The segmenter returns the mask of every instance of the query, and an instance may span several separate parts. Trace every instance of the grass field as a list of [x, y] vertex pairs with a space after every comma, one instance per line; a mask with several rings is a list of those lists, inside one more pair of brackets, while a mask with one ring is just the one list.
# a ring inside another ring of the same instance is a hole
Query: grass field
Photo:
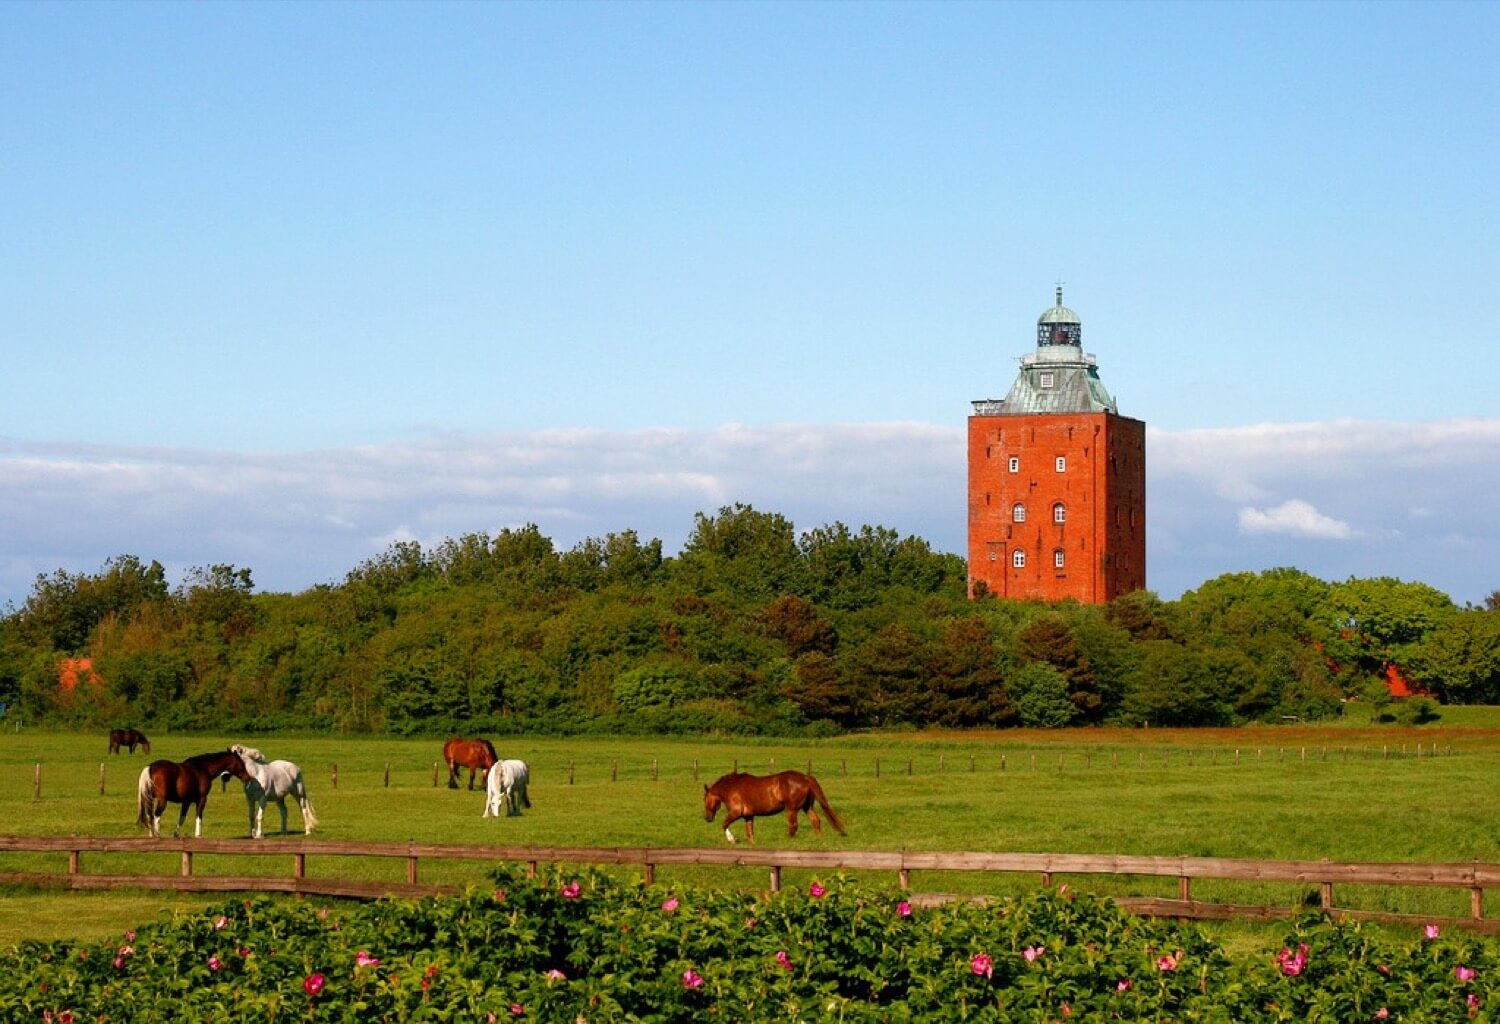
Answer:
[[[759, 846], [864, 850], [982, 850], [1374, 861], [1500, 861], [1500, 805], [1491, 794], [1500, 769], [1500, 709], [1457, 709], [1433, 725], [1413, 729], [1348, 723], [1214, 730], [1076, 730], [974, 734], [900, 733], [816, 741], [530, 738], [498, 744], [502, 757], [521, 756], [532, 766], [532, 810], [517, 819], [481, 819], [482, 794], [432, 785], [442, 742], [391, 738], [251, 737], [247, 742], [303, 766], [324, 838], [601, 846], [718, 846], [723, 831], [702, 819], [702, 785], [734, 767], [755, 772], [812, 766], [848, 828], [847, 837], [803, 831], [790, 840], [779, 818], [761, 820]], [[146, 757], [107, 754], [105, 736], [20, 731], [0, 734], [0, 833], [37, 835], [138, 836], [133, 787]], [[221, 902], [222, 897], [11, 891], [0, 902], [0, 944], [31, 938], [89, 938], [117, 932], [175, 907]], [[1467, 893], [1342, 887], [1339, 905], [1459, 916], [1467, 911]], [[1308, 895], [1297, 887], [1203, 882], [1193, 887], [1196, 899], [1291, 905]], [[234, 782], [208, 803], [204, 835], [220, 838], [247, 836], [246, 804]], [[999, 893], [1037, 884], [1029, 877], [918, 876], [912, 882], [919, 891]], [[1071, 884], [1110, 894], [1173, 895], [1172, 879], [1091, 877]], [[241, 736], [154, 736], [152, 756], [176, 759], [226, 746]], [[398, 878], [400, 863], [310, 859], [313, 875]], [[682, 880], [764, 887], [762, 869], [672, 869]], [[84, 870], [173, 872], [176, 856], [111, 857]], [[483, 864], [423, 864], [423, 881], [483, 882]], [[63, 869], [61, 855], [0, 856], [4, 870]], [[228, 858], [203, 858], [194, 870], [228, 874], [250, 869]], [[286, 873], [282, 859], [253, 869]], [[300, 833], [300, 815], [291, 810], [291, 829]]]

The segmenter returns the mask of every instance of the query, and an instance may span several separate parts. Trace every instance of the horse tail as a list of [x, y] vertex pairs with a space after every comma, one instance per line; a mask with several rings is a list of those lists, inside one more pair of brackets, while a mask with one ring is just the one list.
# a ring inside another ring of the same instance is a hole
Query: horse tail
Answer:
[[318, 820], [310, 801], [305, 785], [299, 775], [298, 786], [300, 797], [300, 805], [304, 820], [304, 833], [311, 833], [317, 826]]
[[809, 777], [810, 787], [815, 799], [826, 815], [830, 823], [839, 834], [846, 834], [842, 821], [827, 800], [820, 785], [817, 780]]
[[137, 789], [138, 795], [138, 825], [151, 830], [154, 814], [155, 796], [151, 778], [150, 766], [142, 769], [139, 777]]

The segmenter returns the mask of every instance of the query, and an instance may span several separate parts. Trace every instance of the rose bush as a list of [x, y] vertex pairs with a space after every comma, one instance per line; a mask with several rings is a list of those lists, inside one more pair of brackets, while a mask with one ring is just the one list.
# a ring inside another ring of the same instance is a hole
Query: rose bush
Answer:
[[319, 906], [254, 897], [149, 926], [104, 944], [28, 943], [0, 954], [0, 1021], [558, 1021], [996, 1021], [1355, 1022], [1359, 1021], [1454, 1022], [1491, 1020], [1500, 994], [1500, 943], [1433, 929], [1404, 944], [1315, 914], [1293, 924], [1280, 950], [1233, 959], [1194, 927], [1133, 917], [1104, 899], [1052, 890], [989, 906], [958, 902], [927, 910], [839, 876], [821, 878], [804, 890], [760, 896], [684, 886], [623, 883], [592, 871], [558, 872], [534, 882], [501, 868], [493, 889], [454, 898]]

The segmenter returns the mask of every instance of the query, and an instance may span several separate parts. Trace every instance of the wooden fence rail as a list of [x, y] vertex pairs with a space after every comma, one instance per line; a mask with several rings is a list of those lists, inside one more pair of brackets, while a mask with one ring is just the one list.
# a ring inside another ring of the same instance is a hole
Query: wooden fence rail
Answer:
[[[420, 861], [501, 861], [525, 864], [533, 877], [541, 864], [638, 865], [649, 884], [659, 866], [702, 865], [763, 867], [769, 871], [769, 889], [779, 891], [784, 869], [846, 869], [894, 873], [902, 890], [911, 889], [913, 872], [1028, 873], [1050, 886], [1055, 875], [1103, 875], [1177, 878], [1176, 899], [1121, 897], [1116, 902], [1139, 914], [1196, 919], [1271, 919], [1292, 916], [1295, 908], [1200, 902], [1193, 897], [1192, 884], [1199, 879], [1318, 885], [1320, 906], [1339, 915], [1395, 923], [1439, 923], [1500, 935], [1500, 920], [1484, 916], [1484, 890], [1500, 885], [1500, 864], [1473, 862], [1441, 863], [1352, 863], [1088, 854], [805, 850], [767, 849], [465, 845], [299, 839], [244, 839], [0, 836], [0, 853], [67, 854], [67, 871], [0, 872], [0, 884], [19, 884], [80, 890], [134, 888], [205, 892], [280, 892], [354, 897], [421, 896], [452, 892], [458, 887], [421, 883]], [[1347, 884], [1433, 887], [1466, 890], [1470, 896], [1468, 917], [1436, 917], [1354, 910], [1335, 906], [1334, 886]], [[307, 857], [379, 857], [405, 861], [405, 882], [312, 878], [307, 875]], [[177, 854], [180, 868], [175, 875], [89, 873], [83, 870], [83, 854]], [[195, 856], [289, 857], [291, 874], [238, 876], [194, 874]], [[913, 902], [933, 904], [961, 897], [931, 893], [913, 895]]]

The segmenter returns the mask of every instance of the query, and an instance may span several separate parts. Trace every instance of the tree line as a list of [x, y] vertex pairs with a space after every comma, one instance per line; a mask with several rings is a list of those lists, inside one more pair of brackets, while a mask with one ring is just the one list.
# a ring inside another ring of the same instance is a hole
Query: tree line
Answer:
[[1142, 590], [1101, 606], [966, 598], [965, 560], [887, 528], [836, 523], [799, 533], [786, 517], [739, 504], [695, 516], [694, 528], [678, 556], [626, 529], [561, 551], [534, 525], [449, 539], [429, 549], [401, 541], [349, 571], [343, 581], [292, 594], [256, 592], [251, 569], [219, 564], [190, 570], [174, 588], [160, 564], [121, 554], [94, 572], [39, 575], [25, 603], [0, 617], [0, 700], [9, 716], [64, 727], [254, 732], [282, 730], [451, 734], [460, 732], [830, 734], [863, 728], [1054, 726], [1089, 724], [1216, 725], [1336, 716], [1352, 706], [1376, 718], [1428, 714], [1430, 700], [1393, 704], [1385, 681], [1392, 665], [1420, 692], [1447, 703], [1500, 703], [1500, 591], [1479, 607], [1460, 607], [1430, 585], [1387, 578], [1327, 582], [1292, 567], [1222, 575], [1170, 602]]

